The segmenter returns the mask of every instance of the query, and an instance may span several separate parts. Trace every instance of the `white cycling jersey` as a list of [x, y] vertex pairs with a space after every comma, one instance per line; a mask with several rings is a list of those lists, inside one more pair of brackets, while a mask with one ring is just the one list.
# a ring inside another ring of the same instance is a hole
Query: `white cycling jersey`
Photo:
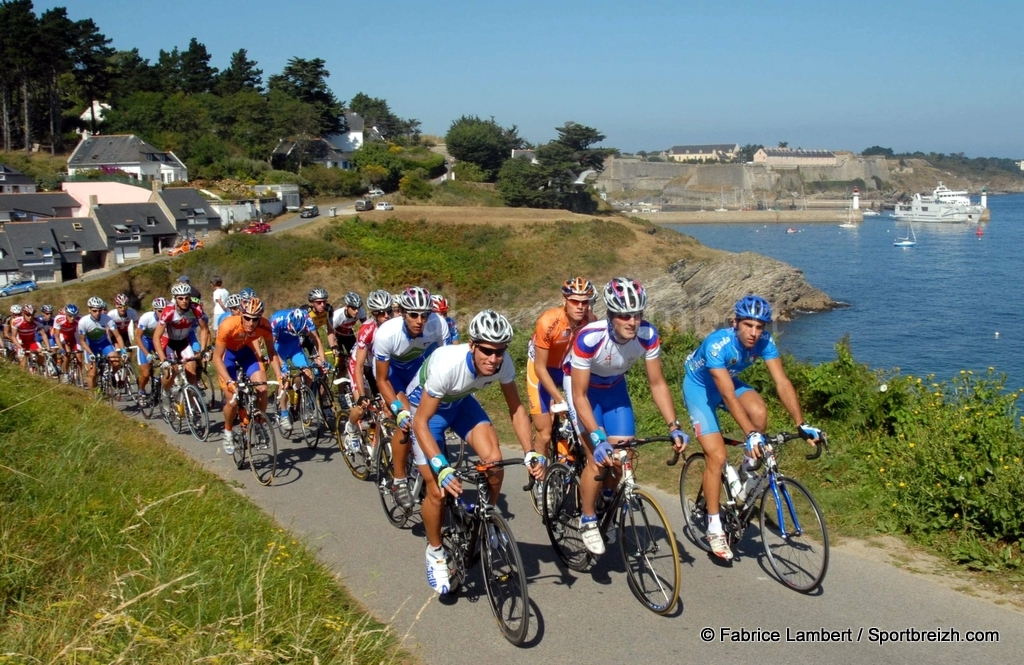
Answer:
[[660, 339], [656, 328], [647, 321], [642, 321], [635, 338], [624, 343], [615, 341], [610, 322], [604, 319], [589, 324], [582, 328], [574, 343], [568, 363], [572, 368], [589, 369], [591, 373], [590, 380], [590, 387], [608, 387], [618, 382], [635, 362], [641, 358], [648, 360], [660, 357]]
[[81, 318], [78, 325], [78, 334], [82, 335], [88, 340], [94, 342], [106, 338], [106, 330], [110, 327], [111, 323], [109, 316], [106, 314], [101, 314], [98, 320], [90, 314]]
[[[388, 320], [378, 327], [373, 339], [373, 353], [376, 360], [389, 361], [392, 371], [414, 371], [421, 364], [424, 357], [428, 356], [436, 349], [446, 344], [449, 336], [448, 328], [444, 318], [436, 313], [430, 313], [420, 335], [414, 338], [409, 337], [405, 325], [404, 317], [398, 317]], [[374, 365], [376, 377], [376, 363]]]
[[157, 312], [153, 311], [149, 311], [140, 316], [136, 324], [136, 329], [141, 331], [144, 337], [152, 338], [158, 322]]
[[333, 329], [336, 334], [344, 336], [355, 336], [359, 323], [368, 319], [363, 307], [359, 307], [356, 317], [349, 317], [346, 313], [347, 308], [344, 305], [334, 311], [333, 317], [331, 323]]
[[130, 323], [134, 322], [137, 327], [139, 320], [139, 315], [133, 308], [126, 308], [126, 313], [123, 318], [115, 307], [107, 313], [110, 320], [109, 328], [122, 333], [127, 331]]
[[413, 402], [419, 403], [418, 394], [423, 391], [445, 403], [456, 402], [495, 382], [503, 384], [515, 383], [515, 369], [511, 358], [506, 350], [500, 369], [492, 376], [477, 376], [469, 344], [459, 344], [438, 349], [427, 358], [405, 391]]

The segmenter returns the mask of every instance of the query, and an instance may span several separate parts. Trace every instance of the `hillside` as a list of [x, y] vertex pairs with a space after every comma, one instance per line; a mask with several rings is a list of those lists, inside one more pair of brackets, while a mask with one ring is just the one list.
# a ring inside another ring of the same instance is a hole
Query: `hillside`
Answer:
[[251, 286], [275, 307], [302, 304], [311, 285], [324, 285], [335, 300], [348, 289], [365, 294], [373, 288], [399, 289], [409, 284], [421, 284], [448, 297], [456, 311], [465, 314], [487, 306], [511, 313], [516, 320], [532, 324], [535, 314], [558, 299], [558, 286], [569, 276], [582, 273], [600, 285], [614, 275], [628, 274], [640, 279], [650, 287], [650, 315], [670, 320], [681, 328], [707, 332], [726, 318], [732, 303], [747, 292], [759, 292], [773, 300], [784, 317], [796, 310], [815, 311], [836, 306], [828, 296], [808, 285], [798, 270], [779, 262], [752, 254], [739, 255], [706, 248], [689, 236], [617, 215], [597, 218], [550, 210], [424, 206], [401, 206], [393, 212], [373, 212], [347, 220], [324, 219], [292, 232], [265, 236], [230, 235], [205, 250], [170, 261], [154, 263], [87, 284], [75, 283], [35, 294], [34, 301], [82, 302], [94, 292], [108, 298], [122, 290], [146, 303], [158, 293], [166, 293], [172, 280], [184, 272], [201, 288], [216, 274], [232, 289]]

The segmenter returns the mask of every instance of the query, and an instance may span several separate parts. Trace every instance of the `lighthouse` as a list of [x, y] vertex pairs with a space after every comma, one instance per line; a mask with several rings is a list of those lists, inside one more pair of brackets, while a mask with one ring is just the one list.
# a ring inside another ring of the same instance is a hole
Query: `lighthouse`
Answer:
[[[853, 190], [853, 197], [852, 210], [859, 210], [859, 190], [856, 185]], [[984, 197], [983, 200], [984, 202]]]
[[981, 207], [987, 209], [987, 187], [983, 185], [981, 196]]

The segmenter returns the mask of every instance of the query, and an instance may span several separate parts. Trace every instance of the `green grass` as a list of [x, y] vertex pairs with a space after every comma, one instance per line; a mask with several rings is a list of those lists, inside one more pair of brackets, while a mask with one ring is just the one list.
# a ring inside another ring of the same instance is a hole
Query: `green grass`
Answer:
[[408, 660], [389, 631], [363, 612], [305, 546], [216, 477], [166, 444], [158, 432], [96, 403], [79, 390], [53, 386], [6, 364], [0, 367], [0, 639], [0, 663], [58, 662], [89, 663], [132, 662], [157, 663], [403, 662]]

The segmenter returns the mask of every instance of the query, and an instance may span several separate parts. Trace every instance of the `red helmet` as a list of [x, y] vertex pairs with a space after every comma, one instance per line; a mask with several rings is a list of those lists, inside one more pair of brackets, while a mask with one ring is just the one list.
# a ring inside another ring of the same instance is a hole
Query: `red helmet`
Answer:
[[438, 294], [434, 294], [431, 296], [432, 304], [432, 309], [433, 311], [442, 315], [446, 315], [449, 310], [449, 304], [447, 300], [444, 296]]

